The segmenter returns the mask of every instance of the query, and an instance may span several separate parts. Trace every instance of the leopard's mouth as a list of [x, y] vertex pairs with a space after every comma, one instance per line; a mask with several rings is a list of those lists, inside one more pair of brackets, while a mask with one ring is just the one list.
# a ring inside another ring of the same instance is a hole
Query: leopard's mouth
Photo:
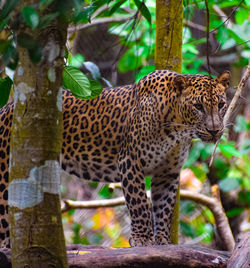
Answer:
[[217, 135], [212, 135], [211, 133], [205, 132], [197, 131], [196, 136], [197, 134], [197, 137], [201, 139], [203, 142], [210, 143], [216, 143], [221, 137], [223, 133], [222, 131], [217, 133], [215, 134]]

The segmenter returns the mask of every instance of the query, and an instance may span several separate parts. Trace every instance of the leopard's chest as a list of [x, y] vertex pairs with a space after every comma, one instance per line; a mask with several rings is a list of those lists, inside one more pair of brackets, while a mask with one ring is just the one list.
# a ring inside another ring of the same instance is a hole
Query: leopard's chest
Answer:
[[154, 140], [151, 140], [150, 143], [143, 146], [146, 149], [142, 149], [140, 154], [140, 158], [144, 165], [143, 167], [145, 175], [152, 175], [159, 170], [168, 168], [170, 169], [179, 170], [182, 166], [188, 155], [191, 142], [191, 137], [186, 137], [184, 140], [184, 133], [180, 132], [171, 132], [171, 134]]

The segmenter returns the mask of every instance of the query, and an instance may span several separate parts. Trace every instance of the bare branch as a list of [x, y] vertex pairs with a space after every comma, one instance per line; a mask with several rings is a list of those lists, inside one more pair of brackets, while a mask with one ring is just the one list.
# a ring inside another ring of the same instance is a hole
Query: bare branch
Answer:
[[88, 28], [94, 26], [106, 23], [117, 22], [125, 22], [134, 18], [133, 16], [122, 16], [124, 17], [115, 18], [109, 17], [111, 18], [100, 18], [92, 20], [91, 23], [76, 25], [78, 26], [72, 26], [68, 28], [68, 33], [73, 33], [71, 32], [77, 31]]
[[119, 198], [107, 199], [97, 200], [83, 201], [65, 200], [64, 201], [63, 200], [64, 204], [62, 207], [62, 212], [65, 212], [71, 209], [91, 209], [98, 208], [113, 207], [123, 205], [125, 205], [125, 201], [124, 197], [117, 197]]
[[[223, 17], [227, 18], [227, 26], [229, 29], [232, 27], [232, 23], [229, 16], [229, 18], [226, 17], [228, 16], [221, 10], [219, 6], [214, 4], [213, 7], [213, 8], [219, 16], [223, 18]], [[225, 23], [225, 22], [226, 21], [222, 22]]]
[[191, 21], [185, 20], [183, 21], [184, 25], [185, 25], [189, 27], [193, 28], [197, 30], [205, 32], [206, 31], [205, 27], [199, 24], [194, 23]]
[[[228, 123], [231, 115], [236, 106], [238, 100], [242, 93], [242, 91], [246, 83], [250, 76], [250, 63], [249, 63], [238, 86], [235, 94], [230, 104], [224, 117], [223, 122], [223, 123], [225, 127]], [[220, 140], [218, 140], [215, 145], [211, 158], [209, 165], [210, 166], [211, 166], [215, 157], [215, 152], [217, 147]]]

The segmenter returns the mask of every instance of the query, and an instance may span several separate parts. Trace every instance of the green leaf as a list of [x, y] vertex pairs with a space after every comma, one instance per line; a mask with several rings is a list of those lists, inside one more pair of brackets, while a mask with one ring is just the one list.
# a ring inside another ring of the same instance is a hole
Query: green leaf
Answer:
[[192, 237], [193, 237], [193, 238], [197, 236], [197, 234], [195, 228], [188, 223], [184, 222], [185, 221], [180, 221], [180, 228], [182, 232], [183, 233], [187, 236]]
[[7, 25], [10, 18], [8, 17], [4, 18], [6, 19], [0, 20], [0, 30], [1, 32], [6, 25]]
[[244, 188], [245, 188], [250, 191], [250, 181], [249, 177], [244, 177], [242, 181]]
[[6, 104], [7, 104], [9, 97], [12, 84], [13, 83], [11, 79], [8, 76], [4, 78], [0, 78], [0, 108], [1, 108]]
[[71, 59], [71, 63], [70, 65], [77, 68], [83, 67], [82, 66], [84, 62], [84, 57], [83, 55], [78, 53], [79, 54], [74, 55]]
[[193, 147], [190, 152], [189, 155], [188, 159], [186, 161], [183, 166], [183, 168], [187, 168], [191, 166], [200, 156], [201, 149], [205, 148], [204, 147], [204, 145], [200, 142], [196, 142], [198, 143], [194, 143]]
[[146, 176], [145, 179], [145, 188], [148, 190], [152, 189], [151, 188], [151, 177], [150, 176]]
[[0, 43], [0, 52], [1, 54], [4, 53], [5, 50], [10, 46], [11, 46], [11, 41], [9, 40], [1, 40]]
[[243, 117], [245, 116], [239, 115], [238, 115], [236, 119], [236, 125], [234, 126], [234, 130], [237, 132], [247, 131], [250, 130], [250, 122], [247, 122], [245, 118]]
[[92, 188], [96, 189], [97, 188], [99, 183], [98, 182], [88, 181], [88, 185]]
[[228, 177], [224, 179], [219, 182], [219, 186], [222, 191], [224, 192], [228, 192], [235, 189], [239, 187], [240, 183], [238, 179], [236, 178], [232, 178]]
[[9, 1], [5, 1], [3, 6], [0, 10], [0, 21], [4, 20], [15, 7], [19, 4], [20, 0], [7, 0]]
[[89, 80], [90, 84], [91, 96], [85, 98], [88, 99], [92, 99], [98, 96], [99, 96], [103, 89], [103, 86], [98, 82], [94, 80]]
[[40, 62], [40, 61], [42, 57], [42, 47], [41, 49], [40, 44], [37, 45], [39, 46], [29, 49], [28, 48], [28, 53], [30, 58], [33, 63], [37, 63]]
[[72, 93], [74, 95], [79, 98], [84, 99], [87, 97], [91, 96], [90, 83], [86, 75], [81, 72], [80, 70], [72, 66], [66, 66], [65, 68], [64, 66], [63, 79], [63, 87], [70, 90]]
[[243, 47], [248, 47], [249, 49], [250, 45], [249, 42], [245, 42], [248, 40], [247, 37], [249, 33], [249, 27], [250, 23], [247, 21], [245, 21], [241, 24], [235, 24], [231, 27], [233, 28], [227, 29], [227, 30], [231, 36], [238, 44], [242, 44]]
[[237, 216], [241, 214], [244, 210], [244, 208], [233, 208], [233, 209], [226, 211], [226, 215], [228, 218], [232, 218]]
[[31, 60], [33, 63], [37, 63], [41, 60], [42, 56], [42, 50], [40, 42], [32, 36], [28, 34], [24, 33], [20, 33], [17, 37], [17, 42], [19, 46], [24, 48], [28, 49], [29, 56]]
[[98, 193], [99, 196], [106, 198], [110, 198], [112, 197], [112, 193], [109, 189], [109, 186], [108, 185], [104, 185], [100, 190]]
[[212, 144], [204, 144], [204, 148], [202, 149], [200, 153], [202, 155], [200, 155], [202, 160], [207, 160], [208, 157], [210, 157], [214, 149], [214, 145]]
[[39, 41], [35, 39], [34, 38], [34, 37], [28, 34], [24, 33], [20, 33], [17, 37], [17, 41], [18, 45], [24, 48], [31, 49], [32, 49], [39, 46]]
[[189, 167], [193, 172], [196, 178], [200, 180], [200, 181], [204, 181], [206, 178], [206, 171], [203, 167], [202, 165], [197, 165]]
[[230, 168], [229, 164], [228, 166], [224, 158], [220, 157], [216, 157], [214, 163], [215, 168], [216, 166], [216, 176], [219, 178], [225, 178], [227, 176], [230, 169]]
[[125, 52], [121, 58], [118, 64], [118, 69], [120, 72], [124, 72], [131, 71], [137, 68], [141, 65], [142, 61], [141, 57], [135, 57], [135, 56], [132, 50], [129, 50]]
[[38, 27], [40, 29], [42, 29], [48, 26], [53, 20], [59, 16], [59, 12], [57, 12], [48, 14], [45, 15], [41, 18], [40, 19]]
[[81, 12], [83, 8], [84, 2], [83, 0], [75, 0], [73, 1], [74, 3], [74, 13], [76, 17], [80, 12]]
[[246, 21], [248, 19], [249, 11], [245, 9], [241, 8], [239, 8], [236, 12], [235, 17], [236, 23], [239, 24], [243, 24], [245, 20]]
[[7, 65], [10, 69], [14, 70], [16, 69], [18, 62], [18, 52], [16, 48], [12, 45], [9, 45], [3, 53], [3, 54], [2, 58], [6, 66]]
[[204, 207], [203, 210], [202, 214], [206, 217], [209, 222], [213, 224], [215, 220], [214, 219], [213, 213], [212, 213], [210, 209]]
[[194, 202], [186, 200], [184, 200], [180, 202], [180, 213], [186, 216], [191, 216], [196, 208], [196, 206]]
[[86, 23], [91, 22], [91, 17], [95, 10], [95, 8], [91, 5], [86, 7], [85, 7], [82, 12], [79, 13], [74, 19], [75, 22], [80, 23]]
[[155, 70], [155, 66], [153, 65], [148, 65], [143, 67], [142, 67], [138, 73], [136, 75], [136, 82], [137, 82], [142, 78], [151, 72]]
[[205, 223], [207, 224], [202, 224], [197, 226], [197, 231], [198, 235], [204, 236], [203, 237], [202, 242], [209, 243], [211, 243], [213, 236], [213, 226], [209, 223]]
[[29, 6], [24, 6], [22, 9], [22, 15], [26, 23], [33, 29], [37, 27], [39, 23], [39, 17], [38, 13], [33, 7]]
[[233, 156], [239, 157], [242, 155], [232, 146], [234, 145], [228, 144], [219, 144], [219, 146], [218, 146], [220, 150], [223, 155], [230, 159]]
[[138, 9], [142, 15], [148, 22], [150, 25], [151, 23], [151, 16], [150, 12], [144, 2], [143, 2], [139, 0], [134, 0], [135, 3]]
[[120, 0], [116, 2], [111, 8], [109, 12], [109, 16], [111, 16], [114, 12], [115, 14], [115, 11], [123, 5], [127, 0]]
[[238, 197], [239, 202], [244, 203], [242, 204], [246, 204], [246, 206], [250, 207], [250, 191], [246, 191], [248, 190], [239, 192]]

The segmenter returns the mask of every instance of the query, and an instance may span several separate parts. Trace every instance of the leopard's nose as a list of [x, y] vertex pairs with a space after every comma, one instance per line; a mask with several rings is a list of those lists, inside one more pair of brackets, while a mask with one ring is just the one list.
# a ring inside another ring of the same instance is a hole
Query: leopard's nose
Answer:
[[216, 136], [216, 135], [219, 131], [220, 130], [216, 130], [212, 129], [213, 130], [209, 129], [206, 129], [208, 133], [209, 132], [212, 136]]

